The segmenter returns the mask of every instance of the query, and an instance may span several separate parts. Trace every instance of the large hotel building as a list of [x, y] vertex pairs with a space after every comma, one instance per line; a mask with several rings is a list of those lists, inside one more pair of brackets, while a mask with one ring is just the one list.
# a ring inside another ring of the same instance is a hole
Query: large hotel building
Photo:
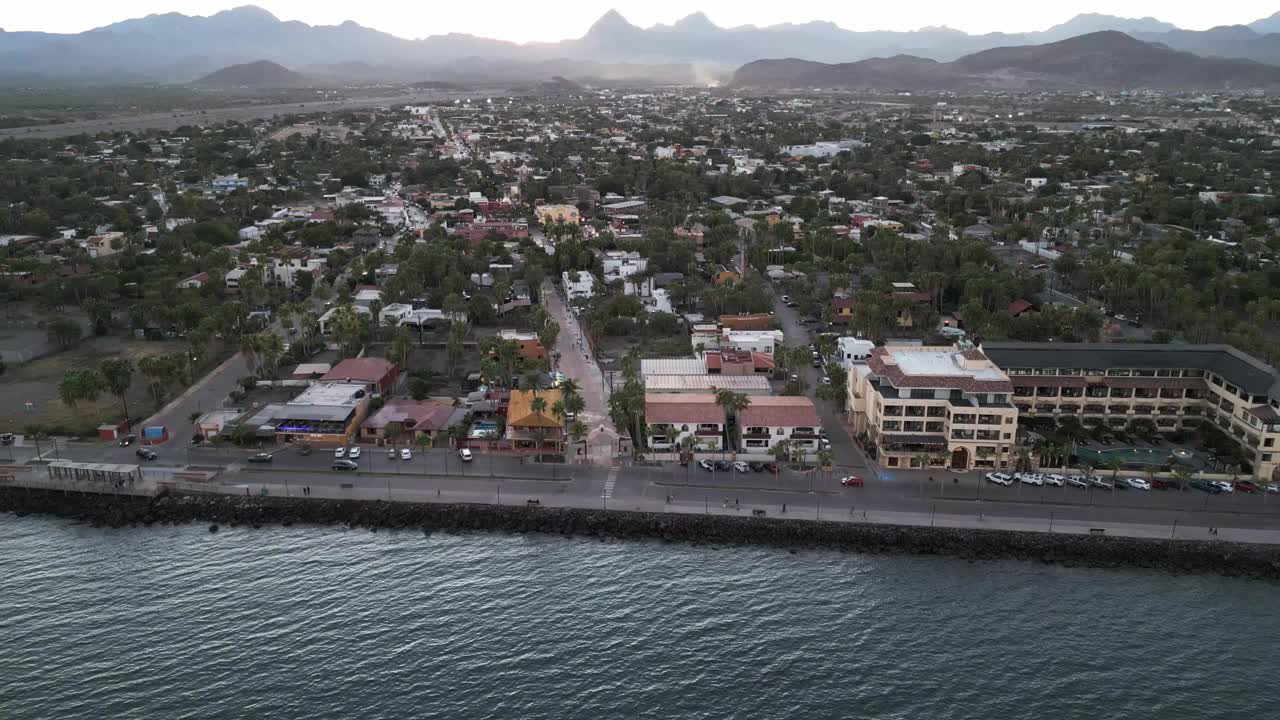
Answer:
[[[928, 452], [934, 465], [963, 469], [974, 467], [1007, 467], [1018, 416], [1059, 418], [1075, 416], [1086, 426], [1124, 427], [1137, 418], [1147, 418], [1162, 432], [1193, 428], [1208, 421], [1235, 439], [1253, 459], [1254, 477], [1280, 481], [1280, 372], [1229, 345], [1105, 344], [989, 342], [977, 350], [904, 346], [876, 349], [866, 363], [850, 369], [848, 411], [855, 433], [865, 433], [869, 445], [874, 444], [880, 464], [890, 467], [910, 467], [921, 452]], [[925, 410], [926, 427], [919, 429], [913, 421], [907, 431], [907, 413], [921, 389], [934, 393]], [[1007, 430], [996, 431], [996, 416]], [[967, 412], [969, 403], [977, 406], [977, 412]]]

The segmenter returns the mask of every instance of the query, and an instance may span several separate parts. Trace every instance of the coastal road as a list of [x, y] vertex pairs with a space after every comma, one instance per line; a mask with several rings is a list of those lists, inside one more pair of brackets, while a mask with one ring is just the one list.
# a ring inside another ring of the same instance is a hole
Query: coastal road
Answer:
[[[1211, 495], [1198, 491], [1081, 490], [1071, 487], [997, 486], [970, 475], [938, 474], [931, 483], [923, 473], [885, 473], [876, 478], [863, 474], [864, 487], [842, 487], [838, 478], [858, 471], [838, 465], [832, 473], [784, 469], [777, 475], [765, 472], [715, 472], [675, 464], [605, 467], [592, 464], [542, 464], [507, 455], [477, 452], [474, 461], [463, 464], [454, 450], [413, 451], [412, 460], [388, 459], [384, 449], [362, 448], [359, 472], [332, 472], [333, 450], [318, 447], [306, 457], [291, 449], [276, 451], [270, 465], [247, 462], [253, 452], [236, 448], [189, 448], [174, 442], [156, 449], [161, 458], [145, 466], [220, 470], [215, 482], [233, 485], [304, 485], [337, 488], [344, 484], [371, 491], [496, 493], [497, 484], [526, 493], [542, 493], [567, 506], [641, 509], [665, 505], [668, 496], [675, 503], [697, 503], [767, 509], [772, 516], [783, 506], [855, 513], [866, 512], [943, 513], [952, 516], [1102, 524], [1125, 523], [1169, 527], [1175, 524], [1280, 530], [1280, 495], [1235, 493]], [[58, 457], [86, 462], [136, 463], [133, 450], [105, 443], [59, 444]], [[28, 461], [34, 448], [10, 447], [16, 462]], [[45, 460], [52, 460], [55, 454], [45, 446]]]

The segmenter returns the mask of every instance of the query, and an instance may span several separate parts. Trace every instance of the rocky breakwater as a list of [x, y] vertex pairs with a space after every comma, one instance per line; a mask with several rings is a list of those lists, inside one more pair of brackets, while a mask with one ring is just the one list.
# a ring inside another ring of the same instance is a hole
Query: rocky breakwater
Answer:
[[1280, 581], [1280, 547], [1219, 542], [1179, 541], [969, 529], [915, 527], [713, 515], [652, 513], [513, 506], [389, 503], [381, 501], [344, 501], [226, 496], [193, 496], [170, 494], [152, 498], [119, 497], [0, 487], [0, 512], [52, 515], [110, 527], [207, 522], [212, 532], [224, 527], [308, 524], [337, 524], [374, 529], [485, 531], [552, 534], [610, 539], [648, 539], [704, 545], [757, 544], [795, 550], [835, 550], [888, 554], [926, 554], [973, 560], [1019, 560], [1105, 568], [1146, 568], [1164, 572], [1210, 574]]

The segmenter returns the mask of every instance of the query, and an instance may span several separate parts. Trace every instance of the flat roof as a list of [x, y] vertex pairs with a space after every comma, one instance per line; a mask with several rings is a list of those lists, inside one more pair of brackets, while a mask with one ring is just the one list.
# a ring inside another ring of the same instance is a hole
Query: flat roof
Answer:
[[897, 347], [887, 348], [887, 354], [893, 358], [899, 368], [907, 375], [940, 376], [961, 376], [984, 380], [1002, 380], [1007, 379], [1004, 373], [995, 366], [967, 368], [962, 365], [962, 352], [954, 349]]
[[52, 461], [47, 463], [47, 467], [108, 473], [131, 474], [138, 472], [139, 466], [134, 464], [100, 463], [88, 463], [64, 461]]
[[679, 392], [710, 392], [716, 389], [724, 389], [755, 395], [769, 395], [770, 387], [768, 379], [762, 375], [704, 375], [664, 375], [646, 376], [644, 380], [646, 393]]
[[707, 375], [706, 365], [702, 360], [695, 358], [660, 358], [658, 359], [641, 359], [641, 373], [643, 377], [668, 375]]
[[1280, 372], [1261, 360], [1231, 346], [1219, 344], [1078, 343], [988, 342], [981, 347], [990, 359], [1002, 368], [1137, 369], [1198, 369], [1213, 372], [1251, 395], [1269, 395], [1273, 398], [1280, 398]]
[[[311, 385], [298, 396], [286, 404], [286, 408], [312, 406], [345, 406], [349, 408], [354, 405], [368, 393], [366, 384], [360, 383], [332, 382], [316, 382]], [[362, 394], [357, 398], [357, 392]]]

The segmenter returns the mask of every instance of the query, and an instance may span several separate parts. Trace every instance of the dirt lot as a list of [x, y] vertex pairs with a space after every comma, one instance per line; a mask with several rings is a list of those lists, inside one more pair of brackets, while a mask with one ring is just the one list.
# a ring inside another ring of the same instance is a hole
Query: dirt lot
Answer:
[[[64, 405], [59, 398], [58, 385], [67, 371], [95, 366], [104, 359], [123, 356], [136, 362], [143, 356], [184, 349], [184, 344], [127, 340], [117, 337], [88, 338], [79, 348], [46, 356], [21, 366], [10, 366], [0, 378], [0, 432], [21, 432], [31, 426], [76, 434], [90, 434], [102, 421], [120, 419], [123, 414], [118, 398], [105, 393], [92, 403], [81, 402], [74, 408]], [[128, 398], [131, 416], [138, 420], [156, 409], [141, 373], [136, 373]]]

